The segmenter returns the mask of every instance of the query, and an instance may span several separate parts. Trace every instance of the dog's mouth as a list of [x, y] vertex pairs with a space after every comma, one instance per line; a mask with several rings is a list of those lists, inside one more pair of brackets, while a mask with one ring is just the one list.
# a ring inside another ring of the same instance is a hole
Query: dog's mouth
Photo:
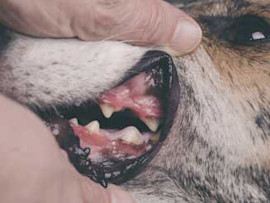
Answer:
[[39, 113], [56, 138], [61, 148], [66, 150], [71, 162], [79, 172], [106, 187], [107, 182], [119, 184], [134, 176], [154, 157], [168, 133], [173, 122], [174, 116], [177, 109], [179, 98], [179, 85], [175, 68], [171, 58], [165, 53], [156, 51], [147, 53], [143, 58], [131, 71], [137, 74], [128, 75], [124, 82], [108, 91], [99, 95], [94, 101], [85, 102], [81, 105], [75, 104], [71, 107], [58, 107], [59, 116], [52, 116], [47, 113]]

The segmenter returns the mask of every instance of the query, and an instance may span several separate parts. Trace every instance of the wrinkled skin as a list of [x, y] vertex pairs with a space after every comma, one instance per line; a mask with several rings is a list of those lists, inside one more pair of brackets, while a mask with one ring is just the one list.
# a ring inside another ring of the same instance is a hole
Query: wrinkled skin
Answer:
[[[247, 45], [233, 43], [227, 40], [225, 36], [226, 31], [233, 32], [231, 25], [239, 17], [247, 15], [259, 16], [270, 21], [270, 5], [266, 0], [254, 1], [232, 1], [228, 0], [220, 1], [179, 1], [174, 2], [191, 14], [202, 25], [204, 32], [203, 42], [195, 53], [184, 57], [177, 57], [177, 53], [164, 49], [173, 57], [178, 73], [181, 90], [179, 107], [171, 132], [159, 152], [142, 173], [123, 185], [134, 195], [138, 202], [235, 202], [265, 202], [270, 201], [269, 143], [270, 127], [270, 60], [269, 52], [270, 46], [268, 42], [258, 44], [254, 43]], [[150, 49], [135, 47], [119, 42], [83, 42], [75, 40], [63, 40], [35, 39], [12, 33], [6, 33], [13, 37], [9, 40], [1, 34], [5, 46], [1, 47], [0, 64], [0, 89], [2, 93], [31, 108], [39, 108], [43, 109], [59, 105], [68, 105], [94, 98], [100, 93], [118, 84], [124, 76], [143, 56]]]

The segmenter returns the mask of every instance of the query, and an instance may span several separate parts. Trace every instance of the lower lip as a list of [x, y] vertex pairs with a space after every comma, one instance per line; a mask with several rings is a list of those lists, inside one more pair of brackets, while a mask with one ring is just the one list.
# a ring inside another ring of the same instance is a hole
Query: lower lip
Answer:
[[75, 134], [76, 135], [80, 138], [80, 146], [83, 148], [90, 148], [91, 152], [88, 158], [92, 161], [97, 162], [104, 161], [104, 159], [118, 158], [121, 157], [126, 159], [137, 158], [141, 155], [145, 153], [152, 148], [153, 143], [150, 139], [147, 143], [143, 143], [139, 145], [136, 145], [124, 142], [119, 139], [111, 140], [109, 139], [105, 136], [96, 134], [92, 134], [90, 135], [89, 131], [84, 127], [83, 126], [75, 125], [71, 122], [71, 127], [72, 127]]

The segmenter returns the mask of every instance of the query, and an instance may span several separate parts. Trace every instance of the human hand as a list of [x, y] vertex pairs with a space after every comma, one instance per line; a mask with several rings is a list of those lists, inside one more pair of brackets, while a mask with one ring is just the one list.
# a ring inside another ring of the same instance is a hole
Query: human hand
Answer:
[[14, 0], [0, 0], [0, 20], [6, 25], [26, 34], [45, 37], [77, 37], [84, 40], [121, 40], [138, 45], [157, 45], [168, 46], [177, 51], [179, 55], [189, 53], [197, 47], [202, 37], [202, 33], [200, 28], [195, 21], [182, 11], [161, 0], [66, 0], [26, 0], [22, 1]]
[[109, 186], [106, 190], [99, 185], [84, 177], [79, 174], [68, 161], [67, 157], [64, 152], [60, 150], [53, 136], [49, 131], [35, 115], [23, 107], [7, 99], [0, 95], [0, 163], [0, 202], [17, 203], [17, 202], [24, 203], [48, 203], [58, 203], [62, 202], [69, 203], [130, 203], [134, 202], [129, 194], [123, 191], [118, 186]]

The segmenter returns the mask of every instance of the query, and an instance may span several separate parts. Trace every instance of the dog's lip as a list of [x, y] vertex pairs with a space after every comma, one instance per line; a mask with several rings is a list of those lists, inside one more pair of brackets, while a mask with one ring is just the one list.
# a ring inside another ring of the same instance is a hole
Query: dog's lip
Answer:
[[[162, 130], [160, 140], [161, 142], [165, 140], [171, 128], [178, 106], [180, 98], [180, 89], [177, 72], [176, 68], [173, 61], [172, 57], [166, 53], [161, 51], [151, 51], [147, 52], [139, 63], [135, 65], [132, 72], [142, 72], [146, 71], [150, 69], [155, 69], [155, 67], [165, 66], [166, 68], [162, 69], [168, 72], [163, 74], [168, 74], [167, 77], [168, 78], [167, 85], [167, 95], [165, 103], [168, 104], [165, 109], [164, 113], [165, 117], [163, 122], [164, 126]], [[123, 81], [125, 81], [134, 76], [136, 74], [132, 74], [128, 73], [129, 75], [126, 76]], [[120, 86], [123, 82], [119, 84]]]
[[[121, 175], [115, 176], [112, 178], [107, 178], [107, 181], [117, 184], [119, 184], [133, 177], [137, 174], [140, 173], [156, 154], [159, 150], [167, 136], [173, 123], [176, 111], [178, 106], [180, 89], [176, 70], [171, 57], [167, 54], [163, 52], [157, 51], [150, 51], [145, 54], [141, 61], [132, 68], [132, 71], [128, 71], [122, 82], [117, 85], [118, 86], [122, 85], [126, 81], [138, 74], [144, 72], [151, 70], [157, 70], [157, 67], [163, 71], [162, 74], [166, 80], [166, 89], [163, 91], [166, 91], [166, 97], [164, 101], [167, 105], [164, 110], [164, 114], [163, 127], [161, 131], [160, 139], [158, 143], [148, 151], [146, 153], [135, 159], [131, 159], [117, 165], [117, 168], [111, 167], [109, 163], [108, 167], [103, 167], [101, 172], [98, 165], [89, 165], [89, 161], [87, 161], [87, 151], [85, 152], [80, 146], [78, 138], [73, 134], [75, 133], [66, 127], [71, 125], [64, 124], [67, 136], [66, 138], [58, 137], [60, 146], [67, 151], [70, 159], [73, 164], [77, 169], [81, 173], [106, 186], [106, 181], [103, 177], [107, 173], [114, 171], [121, 170]], [[90, 171], [89, 166], [94, 173], [89, 174]], [[59, 121], [60, 123], [65, 121]]]
[[[153, 158], [157, 154], [161, 147], [163, 142], [167, 137], [173, 124], [174, 119], [176, 114], [180, 98], [180, 87], [178, 79], [177, 71], [172, 59], [171, 56], [164, 52], [160, 51], [148, 51], [142, 59], [133, 69], [137, 72], [141, 72], [146, 71], [150, 69], [154, 69], [155, 67], [159, 67], [164, 65], [168, 75], [167, 95], [165, 102], [167, 105], [164, 111], [164, 117], [163, 126], [160, 137], [159, 142], [150, 150], [145, 154], [138, 158], [134, 161], [131, 168], [124, 171], [121, 177], [110, 182], [117, 184], [120, 184], [132, 178], [144, 170], [147, 165]], [[125, 76], [124, 82], [135, 75], [134, 74]]]

